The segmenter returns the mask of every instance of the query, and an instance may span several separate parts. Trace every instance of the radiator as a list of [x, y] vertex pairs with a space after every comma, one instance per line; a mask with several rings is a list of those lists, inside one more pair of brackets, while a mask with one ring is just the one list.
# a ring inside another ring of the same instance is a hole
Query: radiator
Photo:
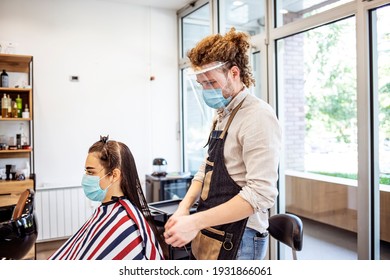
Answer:
[[94, 209], [97, 205], [86, 198], [81, 187], [43, 187], [35, 190], [35, 211], [38, 227], [38, 236], [37, 241], [47, 241], [61, 239], [65, 239], [74, 234], [91, 215]]

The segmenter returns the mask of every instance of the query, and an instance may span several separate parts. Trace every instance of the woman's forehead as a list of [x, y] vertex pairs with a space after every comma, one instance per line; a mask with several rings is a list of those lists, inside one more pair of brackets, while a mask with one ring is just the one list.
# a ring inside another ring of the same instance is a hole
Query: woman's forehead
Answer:
[[86, 167], [95, 167], [100, 166], [100, 161], [97, 155], [97, 153], [93, 152], [94, 153], [90, 153], [87, 155], [86, 162]]

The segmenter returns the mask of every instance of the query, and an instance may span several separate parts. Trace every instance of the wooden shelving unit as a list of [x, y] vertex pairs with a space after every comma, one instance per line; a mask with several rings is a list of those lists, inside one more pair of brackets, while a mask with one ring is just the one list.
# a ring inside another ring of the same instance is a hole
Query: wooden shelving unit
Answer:
[[[19, 117], [13, 118], [2, 118], [0, 112], [0, 136], [5, 139], [10, 139], [10, 137], [15, 137], [14, 132], [18, 130], [18, 126], [23, 122], [28, 144], [23, 148], [15, 149], [15, 147], [10, 148], [10, 143], [5, 143], [6, 147], [0, 147], [0, 169], [5, 168], [5, 165], [25, 159], [29, 163], [30, 169], [30, 173], [25, 180], [5, 180], [4, 178], [0, 180], [0, 207], [16, 204], [21, 193], [27, 189], [35, 189], [34, 156], [34, 143], [33, 138], [34, 134], [33, 127], [33, 75], [33, 57], [28, 55], [4, 54], [0, 54], [0, 71], [5, 69], [9, 76], [14, 75], [18, 75], [23, 77], [23, 85], [9, 85], [12, 87], [0, 87], [0, 99], [5, 94], [15, 101], [18, 96], [22, 99], [22, 112], [27, 104], [29, 111], [29, 118], [23, 118]], [[28, 259], [35, 259], [35, 245], [25, 258]]]

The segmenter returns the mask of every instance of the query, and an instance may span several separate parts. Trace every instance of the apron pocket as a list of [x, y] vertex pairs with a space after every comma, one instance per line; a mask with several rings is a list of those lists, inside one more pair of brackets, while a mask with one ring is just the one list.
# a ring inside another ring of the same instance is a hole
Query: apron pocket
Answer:
[[192, 253], [197, 260], [217, 260], [223, 244], [222, 240], [224, 239], [225, 231], [220, 231], [212, 228], [208, 228], [200, 231], [191, 243], [191, 247]]
[[208, 171], [205, 176], [202, 190], [201, 194], [201, 198], [204, 202], [208, 197], [208, 196], [210, 188], [210, 184], [212, 176], [213, 171]]

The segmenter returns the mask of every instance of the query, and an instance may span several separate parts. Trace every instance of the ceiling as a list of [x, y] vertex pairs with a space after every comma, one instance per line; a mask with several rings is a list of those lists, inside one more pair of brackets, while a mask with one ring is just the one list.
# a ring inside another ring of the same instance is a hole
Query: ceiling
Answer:
[[[175, 10], [179, 10], [189, 4], [198, 0], [102, 0], [107, 1], [127, 3], [136, 4], [145, 6], [149, 6], [157, 8], [161, 8]], [[333, 2], [336, 0], [284, 0], [282, 4], [283, 8], [289, 11], [298, 12], [316, 5], [326, 2]], [[255, 2], [260, 0], [247, 0], [244, 2]], [[348, 0], [344, 0], [344, 2], [348, 2]]]
[[190, 3], [195, 2], [195, 0], [105, 0], [108, 1], [119, 2], [135, 4], [146, 6], [149, 6], [159, 8], [169, 9], [174, 10], [178, 10]]

